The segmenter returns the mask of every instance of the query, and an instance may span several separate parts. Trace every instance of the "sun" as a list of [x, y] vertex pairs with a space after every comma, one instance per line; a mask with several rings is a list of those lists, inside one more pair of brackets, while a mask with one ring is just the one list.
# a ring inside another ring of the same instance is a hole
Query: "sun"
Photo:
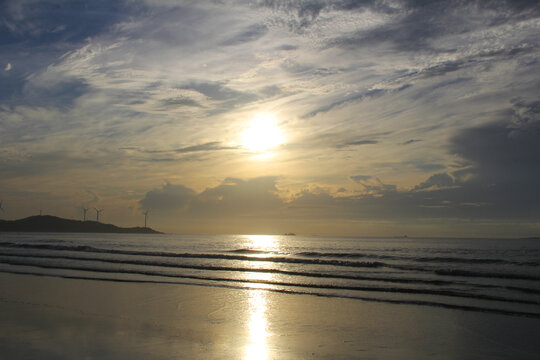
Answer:
[[283, 132], [279, 126], [274, 115], [269, 113], [264, 113], [256, 116], [251, 120], [247, 128], [241, 133], [241, 143], [243, 147], [252, 152], [263, 153], [275, 148], [284, 143], [285, 138]]

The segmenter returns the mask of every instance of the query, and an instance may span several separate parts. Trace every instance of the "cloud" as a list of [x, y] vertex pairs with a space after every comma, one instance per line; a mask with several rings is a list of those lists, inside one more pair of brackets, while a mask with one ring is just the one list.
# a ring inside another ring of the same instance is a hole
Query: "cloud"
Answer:
[[62, 42], [81, 42], [88, 38], [109, 30], [111, 26], [125, 19], [141, 10], [140, 6], [126, 1], [117, 1], [113, 2], [98, 0], [87, 3], [76, 1], [55, 1], [9, 0], [4, 2], [0, 8], [3, 14], [0, 24], [4, 31], [0, 33], [2, 42], [13, 42], [23, 37], [32, 43], [41, 45]]
[[167, 183], [160, 189], [155, 189], [146, 193], [145, 197], [141, 200], [139, 202], [142, 208], [148, 209], [152, 209], [153, 212], [174, 212], [183, 209], [194, 199], [196, 195], [195, 191], [182, 185], [175, 185]]
[[540, 169], [538, 165], [540, 160], [540, 101], [528, 102], [517, 98], [513, 105], [511, 118], [505, 121], [491, 123], [461, 131], [452, 139], [450, 151], [466, 160], [470, 164], [469, 168], [457, 174], [469, 173], [477, 176], [476, 181], [497, 188], [509, 197], [512, 193], [527, 203], [539, 198], [540, 191], [535, 184], [540, 177]]
[[435, 174], [430, 177], [425, 181], [415, 187], [414, 190], [423, 190], [428, 189], [439, 188], [450, 187], [454, 185], [454, 179], [446, 173], [441, 173], [439, 174]]
[[190, 90], [194, 90], [204, 95], [210, 99], [220, 101], [241, 99], [241, 98], [246, 96], [246, 94], [240, 91], [235, 90], [227, 86], [221, 82], [189, 82], [178, 87], [179, 89]]
[[251, 92], [245, 92], [233, 89], [222, 82], [201, 82], [193, 81], [179, 86], [176, 88], [184, 90], [193, 90], [207, 97], [208, 100], [213, 102], [212, 109], [208, 111], [208, 115], [215, 115], [221, 113], [230, 111], [240, 105], [244, 105], [253, 102], [259, 98], [257, 95]]
[[354, 175], [349, 177], [354, 181], [358, 183], [361, 183], [371, 179], [372, 177], [373, 176], [365, 175]]
[[14, 99], [15, 103], [23, 104], [31, 106], [44, 107], [49, 107], [51, 106], [61, 108], [69, 107], [73, 105], [74, 100], [85, 94], [91, 90], [88, 84], [82, 79], [70, 79], [65, 81], [54, 82], [50, 81], [46, 83], [42, 82], [36, 84], [31, 81], [27, 82], [23, 88], [21, 98]]
[[[3, 155], [0, 159], [0, 164], [2, 167], [2, 171], [4, 179], [15, 178], [22, 178], [40, 175], [49, 174], [68, 173], [75, 170], [86, 169], [97, 169], [103, 166], [106, 159], [103, 155], [99, 156], [96, 153], [94, 157], [83, 154], [70, 153], [59, 150], [39, 153], [13, 154], [8, 153]], [[111, 164], [113, 158], [109, 158], [106, 162]]]
[[380, 97], [386, 94], [394, 94], [401, 91], [406, 90], [413, 85], [406, 84], [398, 88], [373, 88], [369, 90], [361, 91], [359, 93], [345, 97], [344, 99], [340, 99], [326, 105], [321, 106], [314, 110], [304, 115], [303, 114], [303, 118], [309, 118], [317, 115], [321, 113], [326, 113], [335, 108], [362, 101], [368, 99], [375, 99]]
[[287, 51], [291, 51], [296, 50], [300, 47], [294, 45], [288, 44], [284, 44], [277, 47], [276, 50]]
[[[274, 218], [302, 218], [306, 216], [313, 218], [372, 220], [423, 219], [519, 219], [523, 221], [532, 221], [540, 215], [540, 191], [538, 187], [540, 155], [540, 102], [517, 99], [513, 103], [513, 116], [505, 122], [495, 122], [472, 128], [461, 129], [450, 141], [449, 151], [463, 159], [466, 166], [451, 173], [436, 173], [409, 189], [398, 188], [395, 184], [389, 184], [372, 175], [353, 175], [349, 178], [362, 186], [363, 191], [357, 195], [344, 195], [342, 189], [337, 196], [324, 189], [302, 190], [287, 201], [278, 197], [277, 177], [265, 177], [246, 180], [229, 178], [218, 186], [209, 188], [195, 195], [193, 191], [183, 190], [190, 197], [182, 197], [177, 206], [183, 209], [185, 216], [201, 217], [205, 215], [211, 217], [245, 216], [250, 217], [268, 216]], [[146, 195], [173, 191], [174, 187], [165, 186], [162, 190], [154, 190]], [[163, 195], [164, 199], [174, 198], [174, 191], [171, 196]]]
[[195, 145], [177, 149], [173, 150], [174, 152], [179, 153], [186, 153], [206, 151], [210, 151], [233, 150], [239, 148], [235, 146], [225, 146], [223, 145], [219, 142], [209, 142], [203, 144]]
[[437, 46], [436, 41], [448, 35], [459, 35], [470, 32], [485, 26], [485, 22], [478, 22], [476, 16], [481, 14], [484, 19], [490, 23], [488, 27], [511, 23], [538, 16], [540, 12], [538, 4], [533, 1], [524, 1], [517, 5], [512, 1], [473, 1], [469, 2], [453, 1], [438, 1], [426, 2], [421, 0], [395, 1], [395, 8], [376, 6], [382, 3], [377, 1], [367, 2], [367, 6], [375, 13], [380, 12], [393, 15], [391, 22], [375, 28], [358, 31], [350, 35], [335, 38], [328, 44], [351, 49], [372, 46], [378, 46], [385, 43], [390, 44], [396, 50], [407, 52], [418, 51], [450, 51], [454, 49], [445, 49]]
[[242, 30], [241, 32], [222, 42], [221, 45], [228, 46], [232, 46], [242, 44], [249, 42], [255, 41], [263, 37], [268, 32], [268, 28], [262, 24], [253, 24]]
[[408, 140], [402, 143], [404, 145], [408, 145], [413, 143], [423, 141], [420, 139], [412, 139]]
[[121, 148], [122, 150], [135, 151], [142, 153], [150, 154], [161, 153], [172, 153], [183, 154], [201, 152], [207, 152], [229, 150], [234, 150], [239, 148], [236, 146], [230, 146], [224, 145], [220, 142], [214, 141], [178, 148], [157, 150], [147, 149], [142, 149], [138, 147], [125, 147]]
[[198, 102], [188, 97], [182, 96], [177, 96], [179, 97], [172, 98], [168, 98], [161, 101], [161, 104], [166, 108], [173, 108], [186, 106], [189, 107], [196, 107], [201, 108], [205, 107]]
[[445, 170], [446, 166], [442, 164], [430, 163], [423, 161], [416, 161], [414, 162], [410, 162], [410, 164], [414, 166], [417, 169], [423, 172], [429, 172]]
[[162, 188], [149, 191], [140, 202], [141, 206], [145, 208], [151, 208], [157, 212], [169, 211], [174, 212], [180, 211], [186, 216], [192, 218], [229, 218], [237, 216], [246, 217], [253, 217], [269, 215], [275, 215], [274, 211], [284, 205], [277, 195], [276, 177], [261, 177], [245, 180], [227, 177], [219, 186], [210, 187], [199, 193], [182, 185], [165, 184]]
[[292, 31], [300, 31], [311, 24], [312, 22], [316, 20], [320, 13], [327, 5], [321, 1], [314, 1], [310, 0], [306, 1], [290, 1], [268, 0], [259, 1], [260, 6], [268, 7], [278, 11], [283, 11], [286, 15], [287, 20], [283, 20]]
[[[169, 193], [176, 201], [162, 207], [190, 219], [204, 219], [204, 210], [212, 220], [238, 218], [317, 219], [374, 220], [444, 218], [475, 219], [529, 218], [537, 212], [538, 191], [533, 185], [537, 173], [538, 111], [538, 82], [531, 74], [538, 73], [538, 17], [540, 13], [537, 1], [309, 0], [214, 1], [210, 2], [157, 0], [104, 2], [9, 0], [0, 3], [0, 58], [4, 59], [0, 76], [0, 124], [2, 187], [54, 188], [59, 194], [69, 182], [100, 183], [103, 171], [114, 167], [114, 174], [96, 193], [130, 186], [138, 196], [167, 178], [185, 185], [167, 184], [146, 194], [158, 209]], [[275, 112], [287, 140], [270, 159], [254, 161], [232, 144], [247, 119], [256, 111]], [[251, 178], [262, 174], [288, 177]], [[216, 179], [227, 179], [216, 185]]]
[[348, 142], [337, 146], [340, 147], [338, 148], [353, 146], [369, 145], [376, 144], [380, 141], [376, 140], [371, 140], [368, 139], [364, 140], [360, 140]]

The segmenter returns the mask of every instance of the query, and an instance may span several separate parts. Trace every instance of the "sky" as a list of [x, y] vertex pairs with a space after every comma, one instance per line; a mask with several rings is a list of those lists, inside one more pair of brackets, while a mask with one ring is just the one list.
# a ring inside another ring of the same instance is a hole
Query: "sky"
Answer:
[[423, 236], [512, 237], [540, 235], [540, 6], [537, 0], [434, 1], [408, 0], [175, 1], [171, 0], [117, 1], [3, 0], [0, 4], [0, 177], [1, 219], [16, 219], [41, 213], [82, 220], [83, 208], [89, 208], [88, 218], [95, 219], [95, 208], [103, 209], [99, 221], [124, 226], [142, 226], [147, 209], [149, 227], [172, 233], [307, 234], [366, 236]]

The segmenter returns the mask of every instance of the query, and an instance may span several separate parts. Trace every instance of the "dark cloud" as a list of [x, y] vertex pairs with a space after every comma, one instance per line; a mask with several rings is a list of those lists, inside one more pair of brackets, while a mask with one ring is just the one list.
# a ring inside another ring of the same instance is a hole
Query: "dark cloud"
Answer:
[[276, 181], [277, 177], [261, 177], [247, 180], [231, 178], [226, 179], [223, 183], [216, 187], [207, 189], [198, 195], [196, 202], [193, 204], [192, 211], [203, 216], [207, 214], [226, 217], [235, 216], [248, 216], [246, 217], [262, 216], [275, 213], [283, 204], [277, 195]]
[[[165, 154], [164, 157], [145, 159], [140, 159], [140, 161], [152, 161], [159, 162], [178, 161], [179, 159], [173, 155], [178, 154], [182, 155], [187, 154], [191, 154], [220, 151], [231, 150], [235, 150], [239, 148], [236, 146], [230, 146], [224, 145], [220, 142], [213, 141], [215, 142], [210, 142], [199, 144], [173, 149], [142, 149], [138, 147], [124, 147], [120, 149], [122, 150], [134, 151], [141, 154]], [[184, 158], [183, 156], [182, 160], [200, 160], [200, 157], [194, 157]]]
[[423, 172], [429, 172], [445, 170], [446, 166], [442, 164], [432, 163], [430, 163], [418, 161], [414, 162], [409, 163], [417, 169]]
[[279, 46], [275, 49], [277, 50], [286, 51], [291, 51], [296, 50], [300, 47], [294, 45], [286, 44]]
[[54, 83], [50, 83], [47, 85], [35, 85], [31, 83], [27, 83], [24, 87], [20, 98], [12, 98], [12, 103], [19, 104], [23, 104], [31, 106], [52, 107], [64, 108], [72, 105], [74, 100], [91, 90], [89, 85], [83, 79], [73, 79]]
[[268, 98], [276, 96], [283, 94], [283, 90], [278, 86], [274, 85], [268, 85], [270, 86], [266, 86], [261, 89], [260, 88], [258, 92], [263, 98]]
[[239, 33], [226, 40], [221, 43], [221, 45], [228, 46], [232, 46], [241, 44], [257, 40], [264, 36], [268, 32], [268, 28], [262, 24], [254, 24], [249, 26]]
[[0, 158], [0, 166], [2, 169], [2, 179], [37, 176], [47, 174], [66, 174], [73, 170], [88, 169], [97, 169], [113, 163], [116, 157], [107, 158], [102, 154], [95, 154], [92, 156], [61, 151], [48, 151], [50, 152], [34, 153], [22, 155], [4, 154]]
[[244, 92], [233, 89], [220, 82], [198, 82], [194, 81], [182, 85], [178, 87], [180, 89], [196, 91], [206, 96], [210, 100], [216, 101], [212, 109], [208, 111], [209, 116], [229, 111], [237, 107], [238, 106], [250, 103], [259, 99], [259, 96], [251, 92]]
[[337, 147], [339, 148], [352, 146], [356, 146], [367, 145], [376, 144], [380, 141], [376, 140], [373, 140], [367, 139], [366, 140], [362, 140], [352, 141], [342, 144], [338, 145]]
[[273, 9], [282, 11], [289, 15], [286, 23], [291, 30], [298, 31], [310, 25], [319, 15], [322, 9], [324, 9], [327, 5], [324, 1], [312, 0], [305, 1], [305, 0], [288, 1], [274, 0], [263, 0], [258, 3], [261, 6], [268, 7]]
[[283, 203], [277, 195], [276, 177], [261, 177], [247, 180], [227, 178], [218, 186], [206, 189], [198, 194], [193, 190], [180, 185], [166, 184], [160, 189], [150, 190], [140, 202], [141, 206], [145, 208], [151, 208], [157, 212], [170, 211], [183, 211], [188, 217], [223, 217], [227, 218], [235, 216], [250, 217], [272, 215], [282, 207]]
[[185, 207], [196, 197], [196, 192], [182, 185], [175, 185], [167, 183], [160, 189], [156, 189], [149, 191], [139, 203], [144, 208], [159, 212], [173, 212], [181, 209]]
[[377, 218], [404, 218], [424, 218], [506, 219], [534, 220], [540, 216], [540, 188], [537, 184], [540, 180], [540, 147], [540, 102], [515, 99], [511, 111], [511, 116], [505, 121], [490, 123], [477, 127], [460, 130], [450, 141], [449, 151], [463, 159], [465, 166], [451, 174], [443, 173], [434, 174], [411, 190], [399, 190], [385, 184], [373, 184], [372, 178], [364, 176], [350, 178], [364, 186], [368, 194], [353, 198], [336, 200], [346, 207], [368, 209], [370, 216]]
[[362, 183], [363, 182], [371, 179], [372, 177], [373, 176], [365, 175], [354, 175], [349, 177], [354, 181], [358, 183]]
[[446, 79], [438, 82], [432, 85], [429, 85], [422, 88], [417, 87], [417, 90], [410, 96], [414, 100], [420, 100], [427, 102], [434, 101], [435, 98], [441, 97], [446, 95], [445, 91], [449, 90], [447, 88], [457, 87], [474, 81], [474, 79], [469, 77], [458, 77], [460, 78]]
[[456, 61], [449, 61], [429, 67], [425, 69], [418, 74], [420, 78], [428, 78], [441, 76], [460, 70], [466, 66], [473, 64], [477, 64], [477, 61], [473, 61], [471, 60], [467, 61], [463, 60], [458, 60]]
[[417, 219], [433, 219], [437, 218], [478, 220], [515, 219], [529, 221], [537, 219], [540, 214], [540, 165], [540, 102], [517, 99], [513, 101], [512, 116], [505, 122], [490, 123], [477, 127], [460, 130], [450, 141], [449, 151], [461, 158], [466, 166], [451, 174], [442, 172], [434, 174], [410, 190], [400, 189], [395, 184], [387, 184], [380, 179], [369, 175], [354, 175], [349, 178], [362, 186], [364, 190], [360, 195], [348, 196], [335, 196], [324, 190], [303, 190], [287, 203], [277, 196], [276, 177], [269, 177], [246, 180], [227, 179], [219, 186], [207, 189], [196, 196], [189, 190], [190, 205], [185, 208], [186, 200], [179, 201], [178, 206], [184, 208], [187, 216], [204, 216], [221, 217], [231, 215], [244, 216], [303, 217], [340, 219]]
[[404, 142], [403, 141], [403, 145], [407, 145], [418, 142], [423, 141], [420, 139], [411, 139], [409, 140], [408, 140]]
[[365, 100], [366, 99], [371, 99], [380, 97], [386, 94], [391, 94], [399, 92], [407, 89], [413, 85], [409, 84], [406, 84], [398, 88], [376, 88], [359, 92], [353, 95], [350, 95], [344, 98], [341, 98], [329, 104], [321, 106], [314, 110], [302, 116], [306, 118], [312, 117], [320, 113], [325, 113], [337, 107], [345, 106], [345, 105]]
[[300, 32], [314, 23], [323, 11], [355, 11], [360, 12], [369, 9], [381, 13], [390, 14], [396, 12], [395, 8], [390, 5], [387, 1], [381, 0], [294, 0], [290, 1], [274, 0], [259, 0], [258, 5], [270, 8], [279, 11], [284, 12], [287, 16], [285, 23], [292, 31]]
[[423, 190], [428, 189], [439, 188], [450, 187], [454, 185], [454, 179], [446, 173], [442, 173], [433, 175], [425, 181], [418, 185], [413, 189], [418, 190]]
[[[513, 22], [537, 16], [540, 12], [540, 7], [536, 1], [524, 1], [517, 5], [512, 1], [488, 0], [470, 1], [466, 2], [458, 0], [452, 1], [441, 1], [406, 0], [397, 2], [395, 8], [380, 6], [382, 1], [359, 2], [375, 12], [390, 13], [400, 13], [391, 24], [372, 29], [359, 31], [354, 34], [337, 38], [330, 42], [330, 46], [335, 46], [347, 48], [355, 48], [378, 45], [384, 43], [389, 43], [396, 49], [402, 51], [419, 51], [423, 50], [432, 51], [436, 50], [435, 41], [443, 36], [454, 34], [462, 34], [486, 26], [485, 22], [478, 22], [475, 14], [482, 11], [486, 19], [491, 19], [492, 26]], [[454, 49], [438, 49], [442, 51], [451, 51]], [[327, 6], [332, 7], [333, 2], [329, 2]]]
[[209, 143], [200, 144], [173, 150], [174, 152], [179, 153], [186, 153], [206, 151], [211, 151], [232, 150], [236, 149], [239, 147], [225, 146], [223, 145], [219, 142], [207, 142]]
[[493, 123], [474, 128], [463, 130], [452, 139], [450, 151], [466, 160], [471, 165], [467, 172], [478, 176], [476, 181], [496, 187], [506, 191], [515, 190], [515, 195], [520, 197], [528, 203], [540, 195], [540, 190], [537, 184], [540, 177], [540, 128], [540, 101], [528, 102], [521, 100], [515, 100], [512, 110], [513, 116], [508, 121]]
[[346, 131], [330, 132], [324, 132], [315, 134], [304, 138], [301, 142], [284, 144], [284, 148], [291, 149], [312, 148], [314, 147], [325, 148], [332, 147], [330, 148], [340, 149], [353, 148], [357, 146], [371, 145], [379, 143], [381, 137], [392, 134], [392, 131], [384, 131], [369, 133], [362, 132], [356, 136], [352, 136], [351, 131], [344, 130]]
[[182, 96], [177, 96], [177, 97], [165, 99], [161, 101], [161, 105], [165, 107], [166, 108], [189, 107], [195, 107], [202, 108], [203, 106], [198, 102], [188, 97]]
[[234, 146], [224, 145], [223, 143], [214, 141], [215, 142], [210, 142], [199, 144], [178, 148], [160, 149], [147, 149], [136, 147], [123, 147], [119, 150], [127, 150], [136, 161], [143, 162], [163, 163], [172, 162], [200, 162], [205, 161], [216, 155], [217, 152], [240, 149], [238, 146]]
[[246, 95], [241, 92], [228, 87], [222, 83], [218, 82], [189, 82], [178, 87], [179, 89], [190, 90], [194, 90], [204, 95], [212, 100], [216, 100], [221, 101], [241, 98]]
[[0, 11], [3, 15], [0, 19], [0, 45], [12, 44], [23, 41], [29, 44], [43, 45], [61, 42], [76, 43], [81, 42], [90, 37], [110, 30], [111, 26], [142, 10], [142, 6], [136, 2], [99, 0], [91, 1], [63, 1], [59, 0], [29, 1], [10, 0], [0, 3]]
[[[84, 90], [84, 81], [75, 79], [53, 85], [52, 89], [33, 88], [33, 85], [28, 83], [30, 74], [39, 73], [52, 64], [56, 64], [62, 55], [81, 47], [91, 38], [111, 31], [116, 24], [137, 15], [144, 13], [144, 7], [138, 3], [129, 1], [73, 1], [51, 0], [39, 1], [9, 0], [0, 2], [0, 58], [9, 60], [13, 68], [8, 72], [4, 71], [0, 73], [0, 101], [11, 105], [26, 102], [53, 102], [52, 106], [64, 106]], [[31, 96], [28, 100], [23, 92]], [[55, 93], [60, 98], [54, 99]], [[74, 95], [69, 95], [72, 90]]]

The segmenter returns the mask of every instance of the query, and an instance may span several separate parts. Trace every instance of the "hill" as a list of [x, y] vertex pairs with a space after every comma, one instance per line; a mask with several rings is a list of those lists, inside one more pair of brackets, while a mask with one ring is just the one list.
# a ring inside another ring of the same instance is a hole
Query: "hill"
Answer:
[[161, 233], [150, 228], [139, 227], [125, 228], [120, 227], [110, 224], [106, 224], [94, 221], [83, 221], [66, 219], [54, 216], [44, 215], [38, 215], [16, 220], [0, 220], [0, 232], [67, 232], [90, 233], [130, 233], [153, 234], [159, 234]]

